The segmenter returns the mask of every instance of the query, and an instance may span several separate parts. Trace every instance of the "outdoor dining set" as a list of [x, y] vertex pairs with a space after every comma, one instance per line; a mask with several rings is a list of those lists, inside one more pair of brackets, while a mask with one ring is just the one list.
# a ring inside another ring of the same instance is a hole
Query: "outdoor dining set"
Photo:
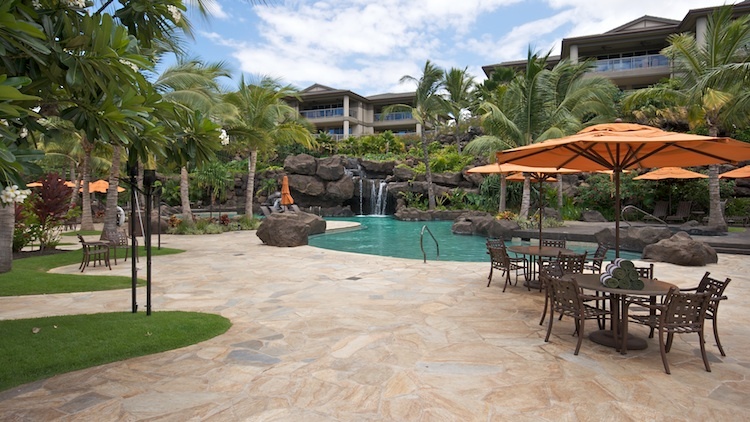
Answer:
[[124, 260], [127, 261], [130, 245], [127, 234], [123, 231], [119, 230], [110, 230], [105, 233], [105, 240], [89, 241], [85, 240], [81, 234], [77, 235], [82, 247], [82, 260], [79, 266], [80, 271], [84, 272], [89, 265], [96, 266], [97, 264], [105, 266], [112, 270], [111, 265], [110, 258], [113, 257], [115, 265], [117, 264], [117, 249], [125, 249], [125, 256]]
[[[582, 344], [585, 320], [596, 320], [598, 329], [590, 333], [589, 340], [613, 348], [622, 354], [647, 348], [648, 341], [628, 332], [629, 323], [649, 327], [649, 339], [658, 334], [661, 357], [666, 373], [671, 374], [666, 354], [670, 351], [675, 334], [696, 333], [699, 338], [699, 346], [706, 371], [711, 371], [705, 347], [704, 328], [706, 319], [712, 322], [714, 339], [722, 357], [726, 355], [719, 338], [717, 316], [720, 303], [728, 298], [723, 294], [731, 279], [716, 279], [706, 272], [694, 288], [686, 289], [656, 278], [653, 264], [641, 267], [636, 266], [630, 261], [619, 259], [607, 262], [608, 245], [600, 244], [590, 258], [587, 252], [579, 253], [567, 248], [565, 240], [544, 238], [538, 245], [520, 246], [506, 246], [503, 239], [491, 238], [486, 242], [491, 264], [487, 287], [491, 284], [494, 271], [500, 271], [504, 279], [503, 293], [509, 285], [517, 284], [518, 276], [523, 276], [527, 290], [537, 289], [546, 296], [539, 325], [548, 319], [545, 342], [549, 342], [555, 319], [573, 318], [578, 339], [574, 354], [578, 354]], [[612, 273], [618, 274], [619, 265], [628, 270], [633, 282], [618, 283], [611, 277]], [[511, 272], [515, 274], [515, 284], [511, 282]]]

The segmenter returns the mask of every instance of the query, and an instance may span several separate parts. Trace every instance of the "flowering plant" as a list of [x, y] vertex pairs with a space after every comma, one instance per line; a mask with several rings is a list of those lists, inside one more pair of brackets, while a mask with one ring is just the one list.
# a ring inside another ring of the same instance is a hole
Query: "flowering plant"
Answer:
[[221, 131], [219, 136], [220, 142], [221, 140], [221, 145], [225, 146], [229, 144], [229, 137], [226, 131], [227, 130], [221, 129]]
[[0, 201], [4, 204], [18, 203], [22, 203], [31, 193], [30, 189], [21, 190], [16, 184], [11, 186], [6, 186], [0, 193]]

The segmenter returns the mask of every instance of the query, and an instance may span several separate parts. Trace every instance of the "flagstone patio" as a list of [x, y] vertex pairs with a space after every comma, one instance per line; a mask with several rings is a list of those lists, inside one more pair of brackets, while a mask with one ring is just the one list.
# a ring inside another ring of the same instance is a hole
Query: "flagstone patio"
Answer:
[[[719, 317], [721, 339], [728, 356], [722, 358], [707, 331], [711, 373], [704, 371], [696, 335], [677, 336], [669, 356], [672, 376], [664, 373], [656, 339], [649, 340], [649, 348], [623, 355], [585, 339], [579, 355], [574, 357], [573, 323], [567, 318], [555, 324], [549, 344], [543, 341], [547, 326], [538, 325], [544, 297], [519, 285], [504, 292], [500, 276], [487, 288], [488, 263], [426, 262], [344, 253], [310, 247], [278, 248], [263, 246], [252, 231], [206, 236], [162, 236], [162, 246], [185, 249], [187, 253], [153, 258], [153, 310], [185, 310], [219, 313], [234, 323], [226, 334], [193, 346], [65, 374], [0, 393], [0, 420], [260, 420], [264, 421], [439, 420], [464, 421], [514, 420], [587, 421], [618, 420], [746, 420], [750, 399], [750, 257], [720, 254], [719, 263], [693, 269], [656, 262], [656, 277], [686, 287], [695, 286], [706, 270], [716, 277], [732, 277]], [[130, 290], [0, 298], [0, 320], [62, 314], [130, 311]], [[113, 267], [112, 274], [129, 275], [131, 261]], [[631, 326], [631, 332], [646, 337], [646, 328]], [[111, 273], [108, 269], [90, 268], [85, 274]], [[140, 309], [145, 306], [145, 289], [139, 289]], [[76, 273], [77, 264], [58, 271]], [[140, 260], [141, 275], [145, 274], [145, 259]]]

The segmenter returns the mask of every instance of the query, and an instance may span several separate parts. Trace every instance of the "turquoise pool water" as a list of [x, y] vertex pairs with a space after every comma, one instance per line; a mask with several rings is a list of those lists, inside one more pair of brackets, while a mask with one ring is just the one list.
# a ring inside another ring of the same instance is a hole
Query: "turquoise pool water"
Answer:
[[[485, 238], [480, 236], [454, 235], [451, 231], [452, 221], [434, 221], [406, 222], [387, 217], [364, 216], [347, 218], [329, 218], [331, 220], [359, 222], [363, 229], [309, 236], [309, 245], [317, 247], [335, 250], [383, 256], [416, 259], [424, 259], [420, 245], [420, 233], [423, 226], [427, 226], [435, 237], [439, 245], [439, 261], [488, 262], [489, 258], [486, 253]], [[423, 243], [428, 260], [436, 260], [437, 249], [431, 237], [425, 232]], [[587, 251], [592, 255], [596, 249], [596, 243], [568, 242], [568, 247], [580, 253]], [[640, 259], [640, 254], [621, 251], [621, 257], [627, 259]], [[507, 245], [526, 245], [530, 243], [515, 239]], [[614, 251], [609, 251], [608, 257], [614, 259]], [[533, 240], [531, 244], [537, 244]]]

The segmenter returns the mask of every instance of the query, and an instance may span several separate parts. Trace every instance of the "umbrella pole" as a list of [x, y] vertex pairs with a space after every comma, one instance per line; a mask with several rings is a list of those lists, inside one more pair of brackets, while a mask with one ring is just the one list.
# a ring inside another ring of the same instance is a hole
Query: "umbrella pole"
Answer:
[[539, 202], [539, 247], [541, 250], [542, 244], [542, 235], [543, 213], [543, 191], [542, 193], [543, 185], [543, 178], [539, 174], [539, 197], [540, 195]]
[[620, 212], [621, 208], [620, 189], [620, 173], [621, 169], [617, 167], [613, 169], [613, 178], [615, 186], [615, 257], [618, 258], [620, 257]]

